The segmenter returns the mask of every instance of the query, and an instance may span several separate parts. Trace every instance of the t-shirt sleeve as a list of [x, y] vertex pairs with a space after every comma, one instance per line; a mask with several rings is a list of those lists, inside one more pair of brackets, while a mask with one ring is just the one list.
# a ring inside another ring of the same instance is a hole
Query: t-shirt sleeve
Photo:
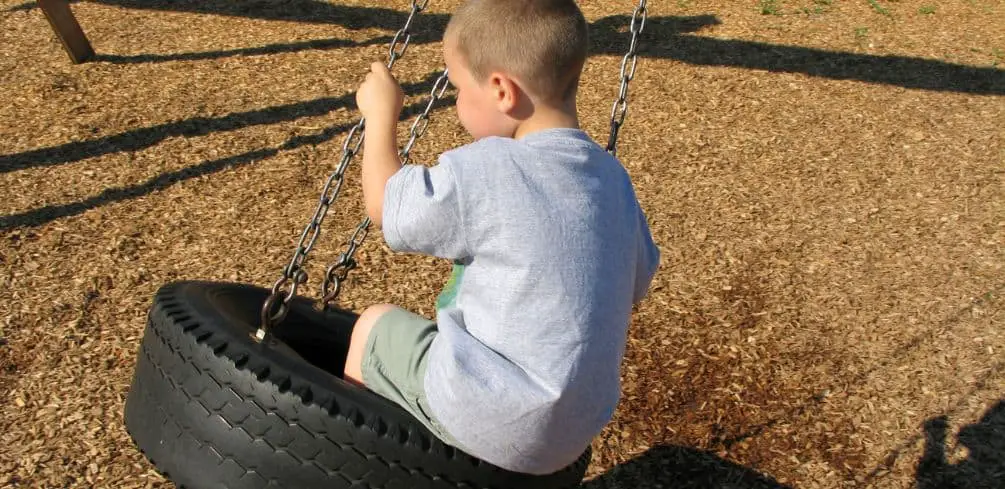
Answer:
[[646, 295], [652, 280], [658, 268], [660, 259], [660, 253], [653, 239], [645, 215], [639, 207], [639, 223], [637, 236], [638, 246], [638, 252], [633, 303], [639, 303]]
[[441, 158], [440, 163], [432, 168], [419, 165], [406, 165], [388, 180], [386, 185], [383, 206], [382, 224], [384, 237], [389, 247], [396, 251], [420, 253], [455, 260], [469, 256], [462, 222], [459, 186], [455, 173], [446, 159]]

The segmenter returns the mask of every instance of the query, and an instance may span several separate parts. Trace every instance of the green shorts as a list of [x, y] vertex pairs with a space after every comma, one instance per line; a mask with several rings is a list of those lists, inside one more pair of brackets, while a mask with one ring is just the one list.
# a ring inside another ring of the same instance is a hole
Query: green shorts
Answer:
[[432, 415], [425, 395], [424, 384], [429, 349], [438, 331], [434, 322], [403, 309], [395, 308], [380, 316], [369, 334], [362, 363], [362, 377], [367, 388], [399, 405], [444, 442], [454, 446], [459, 445]]

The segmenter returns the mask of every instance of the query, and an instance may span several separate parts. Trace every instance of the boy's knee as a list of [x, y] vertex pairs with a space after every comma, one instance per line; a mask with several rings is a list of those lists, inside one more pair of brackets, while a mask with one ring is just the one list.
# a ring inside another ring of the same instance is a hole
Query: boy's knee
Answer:
[[354, 337], [357, 330], [365, 329], [370, 330], [379, 318], [389, 311], [397, 308], [398, 307], [391, 304], [378, 304], [367, 308], [361, 313], [354, 326]]
[[354, 326], [350, 346], [351, 349], [356, 349], [361, 351], [364, 347], [370, 332], [380, 317], [389, 311], [398, 307], [390, 304], [380, 304], [368, 307], [361, 313]]
[[370, 333], [381, 316], [391, 310], [398, 307], [390, 304], [381, 304], [368, 307], [360, 315], [353, 328], [344, 371], [346, 379], [361, 384], [363, 383], [362, 374], [362, 364], [365, 354], [364, 350]]

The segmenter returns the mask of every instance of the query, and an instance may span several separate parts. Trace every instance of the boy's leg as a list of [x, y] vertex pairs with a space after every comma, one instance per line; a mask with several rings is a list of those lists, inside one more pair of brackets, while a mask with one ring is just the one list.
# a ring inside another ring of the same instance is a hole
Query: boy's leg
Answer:
[[387, 312], [398, 307], [390, 304], [381, 304], [368, 307], [359, 317], [354, 325], [347, 354], [344, 372], [344, 379], [361, 386], [365, 385], [362, 372], [362, 365], [369, 336], [378, 319]]
[[460, 446], [433, 417], [427, 403], [423, 385], [428, 351], [438, 331], [434, 322], [396, 306], [387, 304], [368, 307], [360, 316], [353, 329], [344, 372], [344, 379], [366, 388], [399, 405], [443, 441], [454, 446]]

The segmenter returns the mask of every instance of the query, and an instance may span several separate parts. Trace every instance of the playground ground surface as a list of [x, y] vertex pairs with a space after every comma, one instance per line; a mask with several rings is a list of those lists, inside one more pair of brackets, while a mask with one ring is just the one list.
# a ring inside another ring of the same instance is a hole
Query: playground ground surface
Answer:
[[[1005, 477], [1005, 27], [1005, 3], [988, 0], [941, 2], [906, 0], [695, 1], [652, 1], [621, 152], [664, 258], [649, 296], [634, 314], [623, 373], [623, 403], [596, 443], [587, 488], [992, 488]], [[322, 183], [339, 159], [344, 132], [356, 117], [353, 93], [371, 61], [384, 58], [387, 42], [406, 17], [406, 1], [261, 0], [257, 2], [98, 0], [72, 5], [99, 57], [92, 63], [72, 66], [34, 2], [0, 1], [0, 342], [0, 487], [171, 487], [136, 450], [122, 425], [122, 409], [152, 293], [174, 279], [232, 280], [268, 286], [278, 277], [314, 207]], [[349, 308], [390, 301], [427, 315], [450, 270], [445, 261], [390, 253], [375, 231], [358, 255], [360, 265], [340, 300]], [[594, 39], [579, 98], [583, 128], [604, 142], [632, 1], [582, 2]], [[431, 2], [405, 58], [396, 66], [411, 111], [421, 106], [441, 61], [439, 35], [456, 0]], [[355, 165], [312, 258], [310, 295], [316, 296], [321, 275], [362, 213]], [[420, 163], [469, 140], [446, 106], [435, 111], [429, 131], [413, 153]]]

